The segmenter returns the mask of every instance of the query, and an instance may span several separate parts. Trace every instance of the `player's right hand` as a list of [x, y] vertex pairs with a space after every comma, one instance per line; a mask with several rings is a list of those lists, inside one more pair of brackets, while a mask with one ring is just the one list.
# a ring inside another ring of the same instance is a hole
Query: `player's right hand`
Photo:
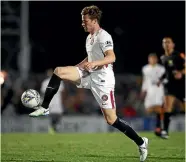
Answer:
[[93, 62], [87, 62], [84, 67], [87, 71], [91, 71], [96, 68], [96, 64]]
[[182, 77], [182, 73], [178, 71], [174, 71], [174, 75], [175, 79], [181, 79]]

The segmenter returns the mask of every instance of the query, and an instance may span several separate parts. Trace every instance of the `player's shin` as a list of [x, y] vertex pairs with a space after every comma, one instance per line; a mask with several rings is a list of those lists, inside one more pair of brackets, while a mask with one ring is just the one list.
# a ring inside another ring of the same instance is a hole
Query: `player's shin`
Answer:
[[161, 106], [157, 106], [159, 107], [156, 107], [156, 127], [155, 134], [156, 132], [158, 136], [159, 134], [160, 136], [161, 130], [164, 130], [164, 112], [162, 107]]
[[132, 140], [139, 146], [143, 144], [144, 142], [142, 138], [132, 129], [127, 122], [119, 118], [115, 119], [117, 120], [111, 125], [116, 128], [122, 132], [128, 137]]
[[164, 112], [164, 129], [168, 134], [169, 124], [170, 126], [170, 121], [171, 113], [166, 112], [165, 114]]
[[53, 97], [57, 92], [59, 88], [61, 80], [61, 78], [60, 78], [55, 74], [53, 72], [53, 74], [46, 89], [43, 102], [41, 106], [44, 108], [48, 108], [51, 101]]

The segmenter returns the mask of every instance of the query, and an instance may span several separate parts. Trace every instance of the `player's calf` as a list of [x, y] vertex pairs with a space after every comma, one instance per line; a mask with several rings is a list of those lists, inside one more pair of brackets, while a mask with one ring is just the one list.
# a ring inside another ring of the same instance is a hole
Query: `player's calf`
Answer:
[[117, 117], [115, 109], [102, 109], [102, 111], [106, 120], [108, 124], [116, 128], [122, 132], [128, 137], [132, 140], [138, 145], [140, 154], [140, 161], [142, 162], [146, 160], [148, 152], [147, 148], [148, 144], [148, 139], [144, 137], [143, 138], [138, 135], [127, 122], [122, 119], [118, 117]]
[[144, 143], [143, 139], [139, 136], [137, 134], [127, 122], [122, 119], [118, 117], [117, 118], [116, 111], [115, 109], [102, 109], [102, 111], [106, 120], [108, 124], [116, 128], [122, 132], [131, 139], [139, 146], [143, 144]]
[[158, 106], [150, 106], [146, 108], [146, 115], [148, 116], [152, 114], [153, 113], [157, 114], [156, 115], [156, 127], [154, 132], [156, 134], [154, 135], [161, 136], [161, 133], [164, 128], [163, 119], [164, 121], [164, 114], [163, 109], [161, 105], [156, 105]]

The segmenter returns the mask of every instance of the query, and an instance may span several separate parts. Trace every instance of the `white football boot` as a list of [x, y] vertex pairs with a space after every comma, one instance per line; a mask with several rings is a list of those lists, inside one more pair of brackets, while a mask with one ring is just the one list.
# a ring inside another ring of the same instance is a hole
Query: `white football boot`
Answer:
[[46, 109], [41, 106], [40, 106], [37, 108], [38, 109], [28, 115], [31, 117], [36, 117], [41, 116], [45, 116], [49, 115], [49, 109], [50, 108]]
[[166, 139], [170, 138], [169, 137], [168, 133], [167, 132], [163, 130], [161, 133], [161, 138]]
[[144, 162], [146, 160], [148, 153], [148, 139], [146, 137], [142, 137], [142, 138], [144, 142], [141, 146], [139, 146], [140, 160], [140, 162]]

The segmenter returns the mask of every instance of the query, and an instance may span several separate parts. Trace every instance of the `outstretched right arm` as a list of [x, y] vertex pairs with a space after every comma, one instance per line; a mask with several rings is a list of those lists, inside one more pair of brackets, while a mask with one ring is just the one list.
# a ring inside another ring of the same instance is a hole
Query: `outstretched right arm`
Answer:
[[84, 68], [84, 66], [88, 61], [88, 57], [85, 58], [85, 59], [78, 64], [74, 66], [76, 66], [82, 68]]

